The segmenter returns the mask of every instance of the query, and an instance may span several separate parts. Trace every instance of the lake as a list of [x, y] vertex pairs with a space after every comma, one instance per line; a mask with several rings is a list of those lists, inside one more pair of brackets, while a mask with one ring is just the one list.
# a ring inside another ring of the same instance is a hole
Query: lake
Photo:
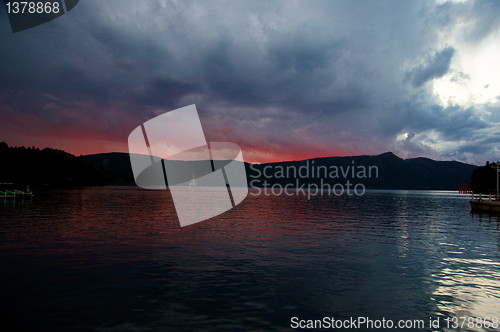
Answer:
[[[188, 227], [180, 228], [168, 191], [147, 191], [132, 187], [105, 187], [61, 190], [38, 190], [31, 201], [0, 200], [0, 250], [2, 297], [2, 324], [7, 330], [88, 331], [259, 330], [291, 330], [292, 326], [330, 317], [340, 321], [364, 317], [375, 320], [426, 322], [419, 330], [446, 330], [472, 316], [479, 324], [462, 328], [477, 331], [491, 330], [500, 317], [500, 218], [496, 216], [471, 214], [467, 195], [441, 191], [397, 191], [369, 190], [362, 196], [318, 195], [309, 199], [302, 194], [273, 196], [268, 192], [251, 192], [241, 204], [220, 216]], [[438, 321], [439, 327], [429, 328], [429, 321]]]

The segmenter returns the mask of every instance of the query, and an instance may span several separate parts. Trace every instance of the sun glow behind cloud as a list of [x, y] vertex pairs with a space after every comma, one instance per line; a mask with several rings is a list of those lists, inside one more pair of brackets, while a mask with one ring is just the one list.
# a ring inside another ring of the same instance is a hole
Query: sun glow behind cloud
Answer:
[[[436, 19], [441, 27], [436, 32], [436, 39], [431, 47], [409, 62], [405, 68], [407, 81], [413, 85], [416, 104], [409, 109], [413, 114], [420, 113], [394, 136], [394, 151], [400, 151], [401, 156], [413, 156], [420, 155], [433, 156], [437, 159], [454, 159], [482, 165], [486, 159], [497, 156], [500, 151], [497, 146], [500, 139], [500, 115], [498, 111], [500, 104], [500, 27], [497, 21], [498, 17], [499, 1], [436, 1]], [[426, 102], [420, 97], [426, 94], [430, 97]], [[431, 126], [432, 121], [439, 125]]]
[[457, 105], [468, 107], [479, 104], [495, 103], [499, 101], [500, 95], [500, 29], [498, 29], [480, 42], [476, 42], [464, 39], [463, 37], [469, 27], [468, 22], [463, 19], [456, 24], [452, 31], [447, 34], [446, 39], [452, 42], [457, 51], [451, 63], [451, 71], [442, 77], [433, 81], [433, 92], [439, 99], [443, 106]]

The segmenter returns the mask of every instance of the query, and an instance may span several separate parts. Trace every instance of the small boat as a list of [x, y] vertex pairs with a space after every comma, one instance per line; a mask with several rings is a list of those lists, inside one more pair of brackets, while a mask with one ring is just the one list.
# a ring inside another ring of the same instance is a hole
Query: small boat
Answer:
[[190, 187], [195, 186], [196, 186], [196, 183], [195, 176], [193, 173], [193, 177], [189, 184]]

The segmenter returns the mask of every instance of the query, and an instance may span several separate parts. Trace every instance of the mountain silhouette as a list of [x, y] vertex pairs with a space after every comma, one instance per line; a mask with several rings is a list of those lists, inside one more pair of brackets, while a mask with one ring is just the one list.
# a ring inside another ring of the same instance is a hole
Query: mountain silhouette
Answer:
[[[355, 183], [362, 183], [366, 188], [379, 189], [414, 189], [457, 190], [465, 182], [469, 182], [476, 166], [455, 161], [437, 161], [423, 157], [407, 159], [403, 159], [390, 152], [377, 155], [367, 155], [347, 157], [329, 157], [309, 159], [300, 161], [293, 161], [257, 164], [245, 164], [249, 184], [256, 186], [262, 186], [265, 179], [270, 186], [276, 183], [283, 185], [290, 183], [294, 184], [311, 183], [321, 184], [322, 177], [310, 176], [299, 180], [291, 174], [281, 177], [276, 177], [276, 170], [283, 168], [284, 170], [309, 166], [309, 169], [331, 170], [337, 168], [340, 178], [323, 178], [323, 183], [327, 182], [331, 184], [340, 183], [350, 180]], [[125, 153], [104, 153], [84, 156], [85, 161], [106, 172], [110, 178], [114, 178], [114, 184], [134, 184], [129, 155]], [[359, 166], [367, 168], [372, 167], [372, 178], [352, 176], [352, 169], [346, 168], [355, 166], [355, 174], [360, 170]], [[264, 170], [271, 173], [271, 177], [265, 177]], [[341, 172], [346, 170], [350, 173], [344, 177]], [[375, 178], [375, 166], [379, 171]]]
[[[332, 186], [337, 183], [344, 184], [349, 180], [352, 185], [360, 183], [371, 189], [402, 189], [457, 190], [465, 182], [470, 182], [473, 173], [477, 166], [454, 161], [437, 161], [423, 157], [407, 159], [403, 159], [390, 152], [377, 155], [366, 155], [346, 157], [330, 157], [293, 161], [258, 164], [245, 164], [249, 185], [256, 187], [271, 186], [276, 183], [284, 186], [288, 184], [290, 188], [306, 184], [315, 184], [319, 186], [326, 183]], [[3, 141], [0, 145], [0, 183], [11, 183], [21, 185], [42, 185], [59, 187], [117, 185], [135, 185], [128, 153], [117, 152], [96, 154], [77, 157], [61, 150], [45, 148], [41, 150], [33, 147], [10, 147]], [[187, 166], [186, 179], [191, 179], [193, 175]], [[475, 183], [478, 187], [478, 172], [476, 169]]]

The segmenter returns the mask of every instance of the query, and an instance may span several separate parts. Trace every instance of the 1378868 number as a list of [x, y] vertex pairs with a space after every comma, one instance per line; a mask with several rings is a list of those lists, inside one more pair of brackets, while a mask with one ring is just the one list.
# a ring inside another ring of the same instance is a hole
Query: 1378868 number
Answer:
[[487, 317], [483, 318], [479, 317], [449, 317], [445, 319], [447, 328], [458, 329], [462, 329], [466, 328], [471, 329], [492, 329], [497, 330], [500, 326], [498, 317]]
[[14, 2], [8, 1], [10, 2], [6, 2], [7, 13], [10, 14], [58, 14], [61, 10], [59, 2], [40, 2], [32, 1], [28, 2], [24, 1], [18, 2]]

